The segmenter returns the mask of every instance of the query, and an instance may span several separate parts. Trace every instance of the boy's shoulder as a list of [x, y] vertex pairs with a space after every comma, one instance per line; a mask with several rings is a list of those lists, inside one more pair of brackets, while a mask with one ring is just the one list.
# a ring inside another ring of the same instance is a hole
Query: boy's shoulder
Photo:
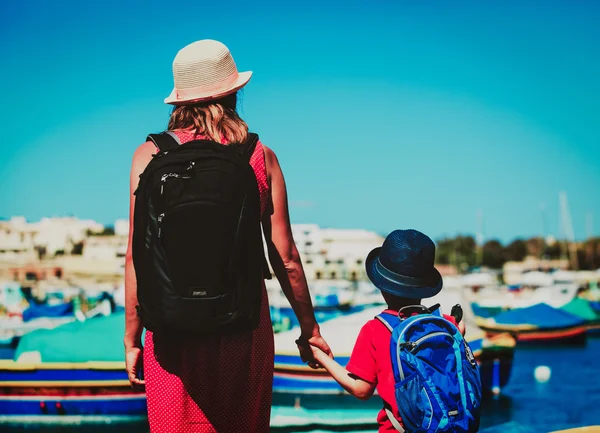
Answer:
[[360, 336], [364, 338], [367, 337], [372, 339], [376, 337], [387, 336], [391, 336], [390, 330], [383, 324], [381, 320], [376, 317], [382, 314], [398, 314], [391, 310], [384, 310], [376, 316], [366, 322], [362, 327], [360, 332]]

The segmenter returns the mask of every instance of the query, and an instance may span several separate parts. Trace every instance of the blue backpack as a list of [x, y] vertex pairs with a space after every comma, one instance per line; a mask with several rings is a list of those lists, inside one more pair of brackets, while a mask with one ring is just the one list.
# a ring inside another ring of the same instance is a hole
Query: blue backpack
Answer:
[[479, 368], [471, 349], [455, 325], [442, 317], [439, 312], [420, 306], [412, 306], [408, 309], [420, 308], [419, 314], [403, 319], [398, 316], [385, 313], [376, 316], [392, 333], [390, 349], [395, 383], [395, 396], [400, 416], [404, 425], [404, 430], [389, 408], [385, 409], [390, 420], [398, 431], [417, 432], [454, 432], [467, 433], [479, 431], [479, 424], [482, 392]]

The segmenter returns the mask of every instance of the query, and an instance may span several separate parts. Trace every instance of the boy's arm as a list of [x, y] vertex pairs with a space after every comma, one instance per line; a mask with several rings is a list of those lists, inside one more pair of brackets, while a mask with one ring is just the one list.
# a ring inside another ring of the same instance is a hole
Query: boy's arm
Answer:
[[336, 381], [349, 393], [358, 399], [365, 400], [369, 399], [372, 395], [375, 389], [375, 384], [366, 381], [351, 373], [343, 367], [336, 361], [319, 349], [315, 347], [311, 346], [316, 361], [327, 370]]

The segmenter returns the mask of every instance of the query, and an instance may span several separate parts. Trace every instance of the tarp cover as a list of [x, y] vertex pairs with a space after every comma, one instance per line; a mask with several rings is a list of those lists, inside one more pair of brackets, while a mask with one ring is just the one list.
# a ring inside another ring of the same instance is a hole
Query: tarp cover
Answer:
[[544, 303], [541, 303], [528, 307], [516, 309], [502, 313], [494, 317], [495, 322], [499, 324], [514, 325], [522, 325], [526, 324], [535, 326], [541, 329], [546, 328], [550, 329], [555, 328], [562, 328], [575, 326], [583, 324], [585, 321], [579, 317], [562, 310], [553, 307]]
[[17, 348], [14, 359], [18, 359], [23, 352], [40, 351], [42, 362], [76, 362], [99, 361], [124, 361], [123, 339], [125, 319], [123, 313], [116, 313], [109, 316], [102, 316], [89, 319], [84, 322], [72, 322], [53, 329], [43, 329], [34, 331], [22, 337]]
[[600, 321], [600, 311], [596, 311], [589, 300], [580, 298], [575, 298], [567, 304], [562, 307], [562, 310], [579, 317], [587, 321]]

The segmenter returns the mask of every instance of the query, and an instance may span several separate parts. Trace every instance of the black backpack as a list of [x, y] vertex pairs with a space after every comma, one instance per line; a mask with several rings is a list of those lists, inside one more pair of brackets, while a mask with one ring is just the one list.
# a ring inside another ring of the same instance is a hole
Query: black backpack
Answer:
[[210, 140], [194, 140], [181, 145], [176, 135], [168, 131], [148, 136], [159, 149], [140, 177], [134, 210], [133, 259], [137, 280], [138, 312], [145, 327], [153, 332], [164, 331], [187, 334], [210, 334], [217, 332], [249, 331], [256, 328], [259, 323], [264, 272], [268, 270], [264, 253], [261, 231], [261, 210], [260, 195], [256, 178], [249, 161], [257, 145], [258, 135], [249, 133], [247, 143], [224, 145]]

